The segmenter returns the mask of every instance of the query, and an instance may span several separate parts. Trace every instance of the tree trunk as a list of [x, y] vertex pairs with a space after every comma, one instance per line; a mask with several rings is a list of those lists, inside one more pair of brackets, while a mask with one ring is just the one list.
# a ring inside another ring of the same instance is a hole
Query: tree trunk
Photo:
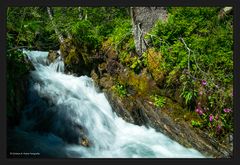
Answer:
[[231, 7], [225, 7], [223, 8], [222, 8], [218, 15], [218, 19], [220, 19], [220, 20], [225, 18], [225, 16], [232, 12], [233, 8]]
[[57, 34], [58, 38], [60, 43], [63, 43], [64, 39], [62, 35], [57, 28], [57, 27], [53, 19], [53, 17], [52, 12], [50, 7], [47, 7], [47, 11], [52, 24], [56, 34]]
[[[62, 9], [62, 13], [65, 18], [67, 18], [67, 7], [63, 7]], [[66, 35], [67, 33], [67, 38], [71, 39], [72, 37], [68, 30], [65, 30]]]
[[145, 52], [147, 48], [147, 41], [144, 40], [144, 38], [145, 34], [149, 32], [159, 18], [160, 19], [165, 20], [167, 16], [167, 12], [165, 8], [161, 7], [131, 7], [130, 10], [132, 21], [134, 35], [134, 39], [136, 50], [136, 51], [140, 57], [144, 51]]

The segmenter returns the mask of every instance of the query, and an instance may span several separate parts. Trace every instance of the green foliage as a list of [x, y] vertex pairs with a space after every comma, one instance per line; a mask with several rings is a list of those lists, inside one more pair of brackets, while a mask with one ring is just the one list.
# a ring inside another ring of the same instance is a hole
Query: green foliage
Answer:
[[[7, 35], [11, 38], [11, 42], [7, 43], [16, 46], [28, 46], [26, 47], [37, 49], [35, 48], [44, 49], [42, 48], [48, 49], [48, 47], [53, 47], [53, 44], [58, 45], [57, 40], [58, 39], [51, 39], [50, 34], [51, 36], [50, 31], [46, 28], [49, 23], [47, 12], [45, 8], [43, 7], [8, 7], [7, 12]], [[54, 31], [51, 32], [54, 33]]]
[[[225, 15], [224, 19], [220, 20], [218, 16], [221, 8], [215, 7], [172, 7], [167, 9], [169, 13], [167, 21], [159, 21], [156, 25], [146, 37], [152, 41], [153, 48], [161, 54], [161, 64], [156, 65], [155, 69], [149, 70], [153, 73], [158, 71], [159, 67], [165, 74], [164, 83], [166, 88], [180, 88], [181, 92], [180, 96], [183, 98], [185, 104], [192, 111], [200, 107], [203, 111], [203, 115], [200, 115], [200, 120], [193, 120], [191, 124], [195, 127], [198, 127], [208, 129], [213, 136], [226, 133], [232, 131], [232, 118], [231, 113], [223, 113], [222, 110], [227, 107], [232, 108], [233, 106], [232, 102], [233, 62], [233, 15], [231, 14]], [[145, 52], [143, 62], [145, 65], [149, 65], [148, 54]], [[218, 120], [209, 121], [209, 115], [219, 116]], [[150, 61], [152, 67], [157, 61], [156, 56], [153, 61]], [[202, 79], [206, 81], [206, 85], [201, 84]], [[221, 126], [221, 131], [218, 130]]]
[[149, 97], [154, 101], [154, 105], [160, 108], [164, 106], [166, 102], [166, 99], [164, 97], [156, 95], [153, 95]]
[[[25, 57], [26, 58], [24, 54], [20, 51], [16, 50], [12, 51], [7, 53], [7, 69], [8, 73], [11, 73], [12, 71], [16, 71], [16, 75], [13, 76], [16, 77], [20, 78], [20, 77], [28, 72], [30, 68], [30, 65], [26, 65], [26, 61]], [[11, 76], [13, 75], [8, 75]]]
[[185, 104], [188, 105], [188, 104], [193, 102], [193, 99], [195, 102], [194, 97], [196, 98], [197, 94], [197, 92], [195, 91], [183, 91], [180, 96], [184, 98], [185, 100]]
[[[217, 114], [213, 115], [212, 112], [206, 111], [200, 116], [200, 120], [197, 121], [193, 120], [191, 122], [192, 126], [195, 127], [202, 128], [200, 129], [206, 128], [208, 131], [210, 136], [221, 138], [224, 137], [225, 134], [231, 132], [233, 132], [233, 128], [232, 113], [230, 112], [226, 112], [222, 111], [219, 113], [215, 113]], [[212, 115], [212, 120], [210, 120], [210, 116]]]
[[[203, 128], [207, 128], [212, 136], [219, 136], [219, 137], [229, 132], [233, 132], [233, 114], [231, 109], [232, 107], [232, 87], [229, 87], [230, 90], [225, 91], [225, 90], [220, 89], [213, 91], [211, 90], [211, 83], [208, 84], [210, 87], [206, 86], [200, 88], [201, 92], [201, 97], [198, 98], [198, 109], [201, 109], [202, 113], [200, 116], [201, 120], [201, 124]], [[212, 115], [212, 121], [210, 121], [210, 115]]]
[[29, 73], [30, 69], [32, 69], [30, 64], [26, 62], [25, 57], [25, 55], [20, 51], [17, 50], [7, 51], [7, 70], [6, 74], [7, 84], [7, 117], [12, 123], [16, 123], [19, 119], [19, 114], [20, 116], [19, 109], [20, 111], [22, 107], [23, 108], [24, 103], [24, 99], [26, 96], [25, 97], [23, 93], [24, 91], [23, 86], [22, 86], [25, 80], [24, 77]]
[[115, 90], [121, 98], [122, 97], [123, 97], [127, 95], [127, 91], [125, 86], [118, 83], [114, 86], [113, 85], [113, 90]]
[[96, 31], [92, 25], [90, 21], [86, 20], [82, 20], [75, 23], [72, 27], [71, 32], [75, 41], [77, 44], [78, 45], [85, 45], [90, 49], [95, 49], [100, 46], [99, 45], [101, 40], [101, 38], [97, 35]]
[[132, 27], [131, 23], [129, 19], [124, 20], [120, 19], [116, 19], [115, 22], [116, 20], [116, 25], [110, 37], [112, 43], [115, 47], [116, 50], [120, 48], [122, 48], [122, 47], [125, 43], [125, 42], [129, 40], [132, 35], [131, 36], [131, 31]]
[[130, 58], [132, 59], [132, 63], [130, 67], [132, 69], [136, 72], [138, 72], [140, 70], [141, 62], [139, 58], [135, 56], [136, 57]]
[[197, 90], [194, 87], [195, 81], [185, 75], [181, 75], [180, 79], [181, 85], [181, 92], [180, 97], [181, 97], [185, 100], [185, 104], [192, 110], [194, 110], [195, 106], [195, 104], [198, 94]]
[[192, 120], [191, 119], [191, 124], [193, 127], [197, 127], [201, 128], [202, 126], [202, 125], [200, 121]]
[[131, 55], [125, 51], [124, 51], [119, 55], [120, 61], [120, 62], [126, 66], [127, 66], [131, 69], [136, 73], [138, 74], [141, 70], [143, 66], [142, 64], [143, 64], [139, 57], [140, 56], [135, 56], [131, 57]]
[[128, 8], [122, 7], [87, 7], [82, 9], [85, 16], [87, 15], [87, 19], [91, 21], [94, 27], [98, 27], [97, 28], [99, 32], [99, 35], [106, 37], [108, 37], [112, 34], [115, 27], [125, 21], [121, 21], [126, 19], [130, 20], [130, 16], [128, 12]]
[[[178, 37], [182, 37], [188, 46], [193, 52], [191, 52], [190, 59], [192, 74], [199, 78], [203, 77], [202, 72], [197, 68], [196, 63], [197, 61], [198, 66], [204, 71], [215, 78], [222, 85], [226, 86], [227, 84], [232, 82], [233, 61], [232, 59], [233, 33], [232, 22], [233, 18], [232, 15], [227, 16], [225, 20], [221, 22], [217, 17], [220, 10], [219, 8], [209, 8], [205, 7], [201, 8], [185, 7], [178, 8], [172, 8], [168, 18], [167, 22], [160, 21], [152, 31], [152, 34], [158, 36], [153, 39], [153, 43], [154, 47], [161, 51], [167, 64], [167, 70], [171, 70], [172, 67], [177, 66], [182, 69], [187, 68], [188, 62], [188, 52], [185, 47], [183, 43]], [[228, 74], [228, 77], [224, 76]]]

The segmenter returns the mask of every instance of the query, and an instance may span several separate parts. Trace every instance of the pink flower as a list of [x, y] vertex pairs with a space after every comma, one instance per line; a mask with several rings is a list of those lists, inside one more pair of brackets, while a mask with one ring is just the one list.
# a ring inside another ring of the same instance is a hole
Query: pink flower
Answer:
[[197, 113], [199, 113], [199, 109], [200, 110], [198, 107], [195, 111]]
[[218, 120], [219, 118], [218, 114], [217, 116], [216, 114], [215, 119]]
[[207, 81], [206, 80], [202, 80], [201, 83], [204, 87], [205, 86], [207, 85]]
[[201, 110], [200, 109], [198, 114], [200, 115], [203, 115], [203, 111]]
[[203, 115], [203, 111], [199, 108], [198, 108], [194, 111], [200, 115]]
[[209, 116], [209, 121], [212, 122], [214, 117], [213, 116], [211, 113]]
[[201, 91], [200, 90], [199, 95], [202, 95], [204, 93]]
[[225, 108], [224, 111], [226, 113], [232, 112], [232, 110], [228, 108]]

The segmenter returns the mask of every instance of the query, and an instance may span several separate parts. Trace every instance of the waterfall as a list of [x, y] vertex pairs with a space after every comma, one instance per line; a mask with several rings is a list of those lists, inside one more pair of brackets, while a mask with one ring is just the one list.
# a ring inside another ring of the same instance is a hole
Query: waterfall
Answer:
[[[128, 123], [114, 113], [111, 107], [103, 93], [97, 93], [92, 79], [86, 76], [76, 77], [76, 76], [64, 74], [64, 63], [60, 57], [53, 63], [49, 64], [47, 58], [48, 52], [34, 51], [28, 51], [24, 50], [36, 69], [30, 72], [30, 85], [28, 93], [28, 104], [23, 112], [21, 123], [15, 130], [15, 136], [17, 136], [16, 145], [16, 152], [24, 151], [25, 152], [37, 152], [44, 157], [49, 157], [88, 158], [204, 158], [203, 154], [192, 148], [186, 148], [168, 137], [152, 128], [148, 128]], [[86, 143], [88, 145], [79, 145]]]

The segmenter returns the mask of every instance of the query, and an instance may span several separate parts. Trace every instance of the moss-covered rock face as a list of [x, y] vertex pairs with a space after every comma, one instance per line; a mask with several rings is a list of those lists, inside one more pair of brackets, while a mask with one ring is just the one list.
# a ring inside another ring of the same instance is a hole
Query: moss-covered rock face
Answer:
[[[172, 139], [187, 147], [195, 148], [207, 156], [220, 157], [231, 157], [231, 148], [225, 142], [217, 147], [214, 139], [199, 129], [192, 127], [191, 122], [192, 119], [199, 120], [199, 116], [189, 111], [181, 99], [179, 90], [171, 89], [159, 89], [156, 82], [148, 72], [148, 68], [142, 69], [140, 73], [136, 74], [134, 71], [118, 62], [118, 60], [110, 57], [103, 63], [97, 66], [97, 70], [92, 71], [92, 77], [96, 84], [102, 89], [115, 112], [126, 121], [134, 124], [141, 125], [150, 126], [170, 137]], [[162, 105], [158, 107], [159, 100], [151, 99], [153, 95], [161, 96], [163, 100]]]
[[141, 96], [145, 97], [144, 96], [148, 95], [153, 92], [157, 92], [158, 88], [157, 90], [156, 83], [151, 79], [150, 75], [148, 75], [146, 68], [142, 70], [143, 71], [139, 74], [133, 73], [135, 72], [130, 70], [126, 68], [125, 67], [124, 71], [119, 74], [118, 77], [117, 81], [121, 84], [124, 84], [127, 88], [130, 94], [131, 92], [129, 91], [133, 91], [134, 95]]

